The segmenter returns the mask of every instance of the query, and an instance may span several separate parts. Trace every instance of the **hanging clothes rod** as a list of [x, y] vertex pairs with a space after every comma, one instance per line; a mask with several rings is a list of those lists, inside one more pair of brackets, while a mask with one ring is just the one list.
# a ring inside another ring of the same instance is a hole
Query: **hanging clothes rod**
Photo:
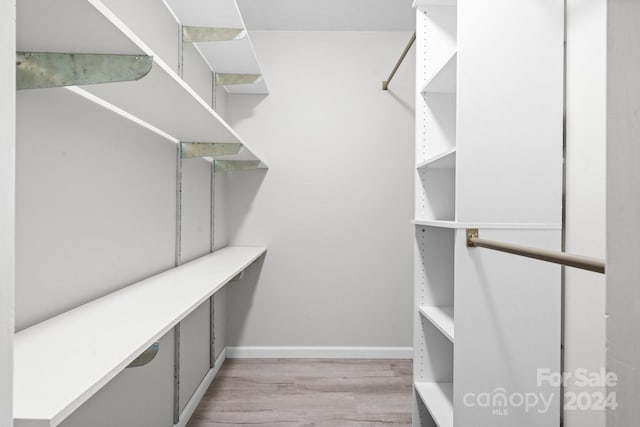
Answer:
[[599, 259], [576, 255], [560, 252], [550, 251], [542, 249], [502, 242], [479, 238], [478, 229], [466, 229], [467, 241], [467, 247], [480, 247], [549, 262], [599, 273], [605, 274], [605, 262]]
[[393, 78], [399, 67], [405, 58], [416, 39], [416, 32], [414, 32], [411, 38], [394, 67], [387, 80], [382, 82], [382, 90], [387, 90], [389, 84]]

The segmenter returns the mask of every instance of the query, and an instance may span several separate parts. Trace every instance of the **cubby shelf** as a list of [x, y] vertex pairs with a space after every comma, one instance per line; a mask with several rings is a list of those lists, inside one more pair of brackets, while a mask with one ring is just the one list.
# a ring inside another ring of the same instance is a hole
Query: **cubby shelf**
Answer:
[[454, 342], [454, 307], [434, 306], [419, 306], [418, 309], [421, 315], [427, 319], [451, 341]]
[[[51, 2], [43, 0], [21, 0], [18, 4], [17, 49], [21, 51], [44, 52], [84, 52], [112, 54], [142, 54], [153, 56], [154, 64], [148, 75], [137, 81], [90, 85], [84, 86], [75, 92], [107, 107], [117, 110], [140, 124], [157, 129], [178, 141], [195, 142], [217, 142], [232, 143], [243, 142], [233, 129], [188, 85], [135, 34], [99, 0], [69, 0], [62, 2]], [[239, 160], [258, 160], [246, 147]]]
[[421, 91], [423, 93], [456, 93], [456, 88], [457, 52], [454, 51], [449, 57], [442, 67], [435, 72], [427, 81]]
[[428, 6], [456, 6], [457, 4], [457, 0], [414, 0], [413, 7]]
[[415, 388], [422, 401], [434, 420], [438, 427], [453, 427], [453, 383], [441, 383], [437, 382], [433, 383], [421, 382], [415, 383]]
[[14, 395], [14, 416], [18, 426], [25, 427], [55, 427], [150, 346], [207, 299], [267, 251], [263, 247], [227, 247], [176, 268], [169, 270], [71, 310], [19, 332], [15, 336]]
[[[247, 30], [235, 0], [168, 0], [167, 2], [181, 23], [185, 25], [194, 26], [226, 28], [241, 28]], [[257, 60], [249, 34], [238, 40], [197, 43], [198, 48], [217, 73], [262, 74], [261, 69]], [[226, 86], [226, 90], [231, 93], [248, 94], [269, 94], [265, 81], [262, 79], [256, 83]]]
[[455, 168], [456, 158], [456, 146], [435, 156], [429, 158], [417, 164], [417, 169], [424, 168], [434, 168], [446, 169]]

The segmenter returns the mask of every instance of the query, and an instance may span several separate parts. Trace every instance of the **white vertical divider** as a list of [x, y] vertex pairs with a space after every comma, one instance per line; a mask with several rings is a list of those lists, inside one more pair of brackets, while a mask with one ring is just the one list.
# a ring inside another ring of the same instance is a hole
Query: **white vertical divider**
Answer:
[[640, 98], [640, 41], [638, 34], [638, 23], [640, 19], [640, 3], [632, 0], [609, 0], [607, 6], [607, 231], [607, 358], [607, 370], [617, 375], [617, 384], [609, 384], [607, 391], [615, 394], [618, 405], [616, 409], [607, 411], [606, 422], [607, 427], [623, 427], [637, 425], [640, 418], [640, 407], [638, 403], [640, 379], [640, 353], [637, 346], [640, 341], [640, 330], [637, 326], [640, 321], [640, 264], [637, 257], [640, 252], [640, 241], [637, 237], [640, 232], [640, 200], [637, 190], [640, 186], [639, 162]]
[[9, 426], [13, 424], [12, 412], [13, 374], [14, 297], [15, 269], [15, 95], [15, 0], [1, 2], [0, 7], [1, 22], [0, 27], [0, 69], [0, 145], [0, 425]]

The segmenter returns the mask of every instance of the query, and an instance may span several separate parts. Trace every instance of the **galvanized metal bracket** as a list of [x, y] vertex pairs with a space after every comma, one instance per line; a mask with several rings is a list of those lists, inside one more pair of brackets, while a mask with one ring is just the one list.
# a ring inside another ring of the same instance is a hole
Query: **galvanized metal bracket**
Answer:
[[244, 148], [243, 144], [239, 143], [217, 143], [195, 142], [182, 142], [181, 145], [182, 146], [181, 155], [183, 159], [192, 158], [212, 157], [228, 155], [236, 155]]
[[247, 170], [252, 169], [266, 168], [264, 164], [258, 160], [215, 160], [215, 164], [214, 167], [216, 172], [221, 171]]
[[128, 368], [140, 367], [145, 365], [151, 362], [156, 356], [158, 352], [160, 343], [156, 342], [153, 344], [139, 356], [130, 363], [127, 367]]
[[211, 27], [189, 26], [182, 25], [182, 41], [190, 43], [226, 41], [240, 40], [246, 36], [246, 30], [239, 28], [221, 28]]
[[94, 84], [128, 81], [132, 81], [140, 79], [149, 73], [153, 64], [153, 57], [144, 55], [85, 54], [67, 53], [16, 52], [16, 86], [18, 90]]
[[466, 229], [466, 246], [469, 247], [475, 247], [475, 245], [472, 240], [474, 238], [478, 238], [479, 236], [479, 232], [477, 228], [468, 228], [470, 229]]
[[216, 73], [215, 76], [217, 85], [222, 86], [238, 85], [247, 84], [253, 84], [258, 82], [262, 80], [262, 74], [249, 74], [227, 73]]

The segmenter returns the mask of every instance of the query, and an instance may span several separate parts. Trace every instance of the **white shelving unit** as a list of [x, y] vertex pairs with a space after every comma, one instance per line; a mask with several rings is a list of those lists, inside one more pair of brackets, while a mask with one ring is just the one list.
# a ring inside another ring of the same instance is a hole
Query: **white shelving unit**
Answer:
[[[188, 79], [181, 71], [183, 63], [177, 49], [181, 24], [163, 1], [143, 0], [134, 3], [118, 0], [65, 0], [58, 2], [24, 0], [17, 4], [17, 51], [29, 52], [140, 55], [150, 56], [153, 60], [151, 71], [139, 80], [49, 89], [33, 89], [17, 92], [18, 102], [24, 111], [45, 101], [83, 98], [91, 103], [87, 117], [101, 117], [95, 112], [104, 107], [118, 116], [109, 116], [109, 124], [118, 120], [134, 139], [140, 126], [176, 144], [176, 187], [168, 190], [175, 191], [176, 263], [177, 267], [70, 310], [18, 332], [15, 337], [14, 396], [14, 418], [17, 427], [55, 426], [64, 421], [156, 341], [169, 335], [175, 347], [168, 352], [173, 355], [174, 374], [174, 417], [166, 423], [184, 425], [214, 375], [215, 356], [212, 296], [265, 252], [266, 248], [248, 247], [226, 247], [182, 266], [180, 252], [182, 219], [182, 149], [187, 142], [208, 145], [230, 144], [234, 152], [213, 155], [211, 172], [266, 167], [241, 138], [215, 111], [215, 75], [202, 57], [195, 61]], [[210, 320], [206, 325], [211, 334], [206, 356], [212, 364], [197, 392], [180, 388], [180, 322], [198, 308], [205, 308], [208, 302]], [[230, 42], [221, 54], [231, 57], [246, 55], [246, 44]], [[235, 0], [216, 2], [216, 12], [221, 15], [222, 8], [239, 16]], [[267, 93], [263, 83], [245, 90]], [[214, 175], [205, 182], [213, 193]], [[167, 162], [167, 146], [158, 148]], [[73, 136], [73, 123], [69, 123], [67, 135]], [[181, 399], [190, 399], [184, 412]], [[147, 148], [151, 163], [156, 153]], [[87, 411], [100, 410], [99, 403]], [[250, 72], [240, 68], [232, 73]], [[96, 132], [100, 132], [100, 123], [95, 123]], [[191, 152], [190, 157], [204, 157]], [[164, 217], [175, 213], [163, 212]], [[259, 68], [250, 71], [260, 74]], [[210, 211], [213, 216], [213, 200]]]
[[[466, 247], [466, 228], [478, 228], [483, 237], [558, 250], [561, 237], [563, 21], [563, 7], [544, 8], [534, 0], [522, 2], [471, 0], [416, 0], [417, 18], [416, 144], [415, 219], [411, 222], [416, 226], [414, 336], [414, 426], [457, 426], [486, 425], [506, 427], [517, 425], [545, 426], [560, 425], [558, 391], [552, 387], [537, 387], [536, 374], [538, 367], [560, 371], [560, 269], [552, 265]], [[525, 412], [521, 407], [495, 408], [469, 403], [469, 397], [497, 390], [513, 393], [547, 393], [557, 397], [545, 413]]]
[[256, 247], [228, 247], [201, 258], [122, 289], [17, 333], [15, 337], [14, 398], [14, 418], [18, 427], [56, 426], [151, 345], [264, 253], [267, 249]]

